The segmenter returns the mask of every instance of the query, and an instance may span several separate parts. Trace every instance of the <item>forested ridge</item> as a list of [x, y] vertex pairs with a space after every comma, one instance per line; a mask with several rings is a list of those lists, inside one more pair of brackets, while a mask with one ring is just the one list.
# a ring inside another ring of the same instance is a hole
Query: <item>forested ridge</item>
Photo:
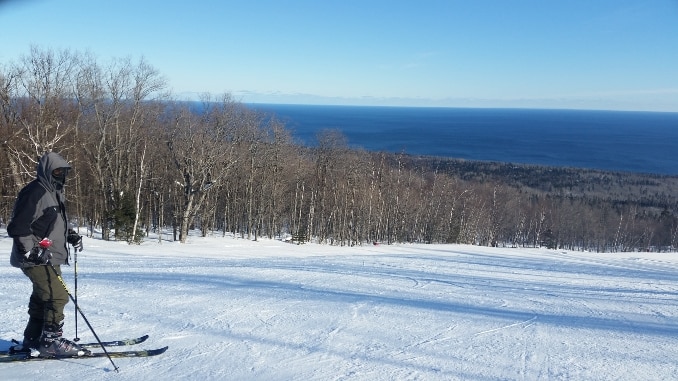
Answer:
[[8, 222], [18, 190], [34, 177], [36, 160], [44, 151], [57, 151], [75, 167], [67, 185], [70, 215], [75, 225], [103, 231], [104, 238], [137, 242], [151, 231], [168, 229], [173, 233], [162, 237], [185, 241], [189, 229], [199, 229], [205, 234], [233, 234], [253, 240], [260, 236], [343, 245], [404, 242], [461, 243], [484, 245], [539, 246], [575, 250], [615, 251], [644, 250], [661, 251], [674, 250], [678, 241], [678, 177], [469, 161], [351, 149], [339, 130], [319, 130], [316, 143], [309, 147], [296, 143], [287, 127], [273, 116], [254, 111], [226, 94], [216, 97], [205, 93], [200, 104], [178, 101], [167, 88], [165, 78], [152, 66], [143, 60], [117, 59], [102, 63], [95, 57], [67, 50], [55, 51], [33, 47], [26, 56], [0, 65], [0, 220]]
[[625, 172], [615, 172], [590, 169], [519, 164], [460, 160], [445, 158], [420, 157], [414, 160], [415, 165], [419, 165], [434, 169], [444, 169], [446, 173], [467, 180], [480, 182], [487, 181], [494, 181], [506, 184], [519, 189], [528, 189], [537, 194], [547, 194], [553, 196], [588, 199], [592, 202], [608, 202], [618, 205], [633, 204], [658, 210], [675, 210], [678, 206], [678, 176], [672, 176]]

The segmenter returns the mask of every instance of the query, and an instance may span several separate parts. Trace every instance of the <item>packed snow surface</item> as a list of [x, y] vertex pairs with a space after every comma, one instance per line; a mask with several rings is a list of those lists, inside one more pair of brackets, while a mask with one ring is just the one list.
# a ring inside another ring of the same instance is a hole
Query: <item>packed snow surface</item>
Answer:
[[[113, 359], [120, 372], [116, 373], [108, 358], [0, 364], [0, 380], [500, 380], [677, 380], [678, 372], [678, 253], [589, 253], [539, 249], [410, 244], [345, 247], [311, 244], [296, 245], [275, 240], [254, 240], [216, 235], [212, 237], [190, 237], [188, 244], [150, 239], [139, 246], [85, 237], [85, 251], [78, 254], [78, 304], [102, 341], [150, 334], [150, 339], [138, 348], [170, 347], [162, 356], [140, 359]], [[0, 349], [9, 348], [12, 338], [21, 339], [32, 285], [21, 271], [8, 265], [11, 242], [4, 229], [0, 229], [0, 251], [6, 253], [5, 265], [0, 267], [0, 295], [4, 308], [0, 314]], [[74, 304], [66, 306], [65, 337], [76, 337]], [[77, 335], [84, 343], [95, 339], [80, 316]], [[70, 291], [74, 294], [74, 267], [62, 268]]]

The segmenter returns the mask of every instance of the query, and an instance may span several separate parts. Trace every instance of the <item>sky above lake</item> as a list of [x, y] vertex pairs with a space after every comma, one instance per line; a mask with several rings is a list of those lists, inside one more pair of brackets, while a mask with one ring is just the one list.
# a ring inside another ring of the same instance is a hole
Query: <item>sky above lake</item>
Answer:
[[531, 0], [238, 0], [173, 1], [169, 0], [0, 0], [0, 70], [28, 55], [31, 47], [92, 53], [102, 63], [121, 58], [143, 59], [160, 71], [177, 99], [197, 99], [200, 93], [220, 94], [229, 93], [242, 102], [408, 106], [559, 108], [667, 111], [678, 112], [678, 0], [579, 0], [557, 1]]

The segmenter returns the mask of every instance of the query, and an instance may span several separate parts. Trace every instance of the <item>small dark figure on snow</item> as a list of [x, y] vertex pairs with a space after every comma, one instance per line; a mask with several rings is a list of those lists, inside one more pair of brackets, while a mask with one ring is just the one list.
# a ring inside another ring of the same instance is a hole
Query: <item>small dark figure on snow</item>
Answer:
[[71, 244], [78, 251], [82, 250], [82, 238], [74, 231], [68, 228], [63, 189], [68, 173], [71, 167], [58, 153], [48, 152], [41, 157], [37, 166], [37, 177], [19, 192], [7, 230], [9, 236], [13, 238], [13, 244], [10, 261], [12, 266], [20, 268], [33, 284], [28, 307], [29, 320], [25, 329], [22, 343], [11, 348], [11, 352], [27, 352], [34, 356], [44, 356], [83, 355], [89, 353], [86, 349], [62, 337], [64, 309], [69, 300], [68, 291], [58, 278], [61, 274], [60, 265], [68, 264], [69, 250], [67, 244]]

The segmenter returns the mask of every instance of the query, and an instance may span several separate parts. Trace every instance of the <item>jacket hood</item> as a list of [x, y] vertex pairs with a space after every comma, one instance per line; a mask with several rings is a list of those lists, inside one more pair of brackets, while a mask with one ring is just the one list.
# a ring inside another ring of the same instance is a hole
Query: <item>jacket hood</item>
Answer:
[[48, 190], [57, 190], [57, 185], [52, 176], [52, 171], [58, 168], [71, 168], [70, 164], [58, 154], [54, 152], [48, 152], [41, 157], [37, 165], [37, 178]]

